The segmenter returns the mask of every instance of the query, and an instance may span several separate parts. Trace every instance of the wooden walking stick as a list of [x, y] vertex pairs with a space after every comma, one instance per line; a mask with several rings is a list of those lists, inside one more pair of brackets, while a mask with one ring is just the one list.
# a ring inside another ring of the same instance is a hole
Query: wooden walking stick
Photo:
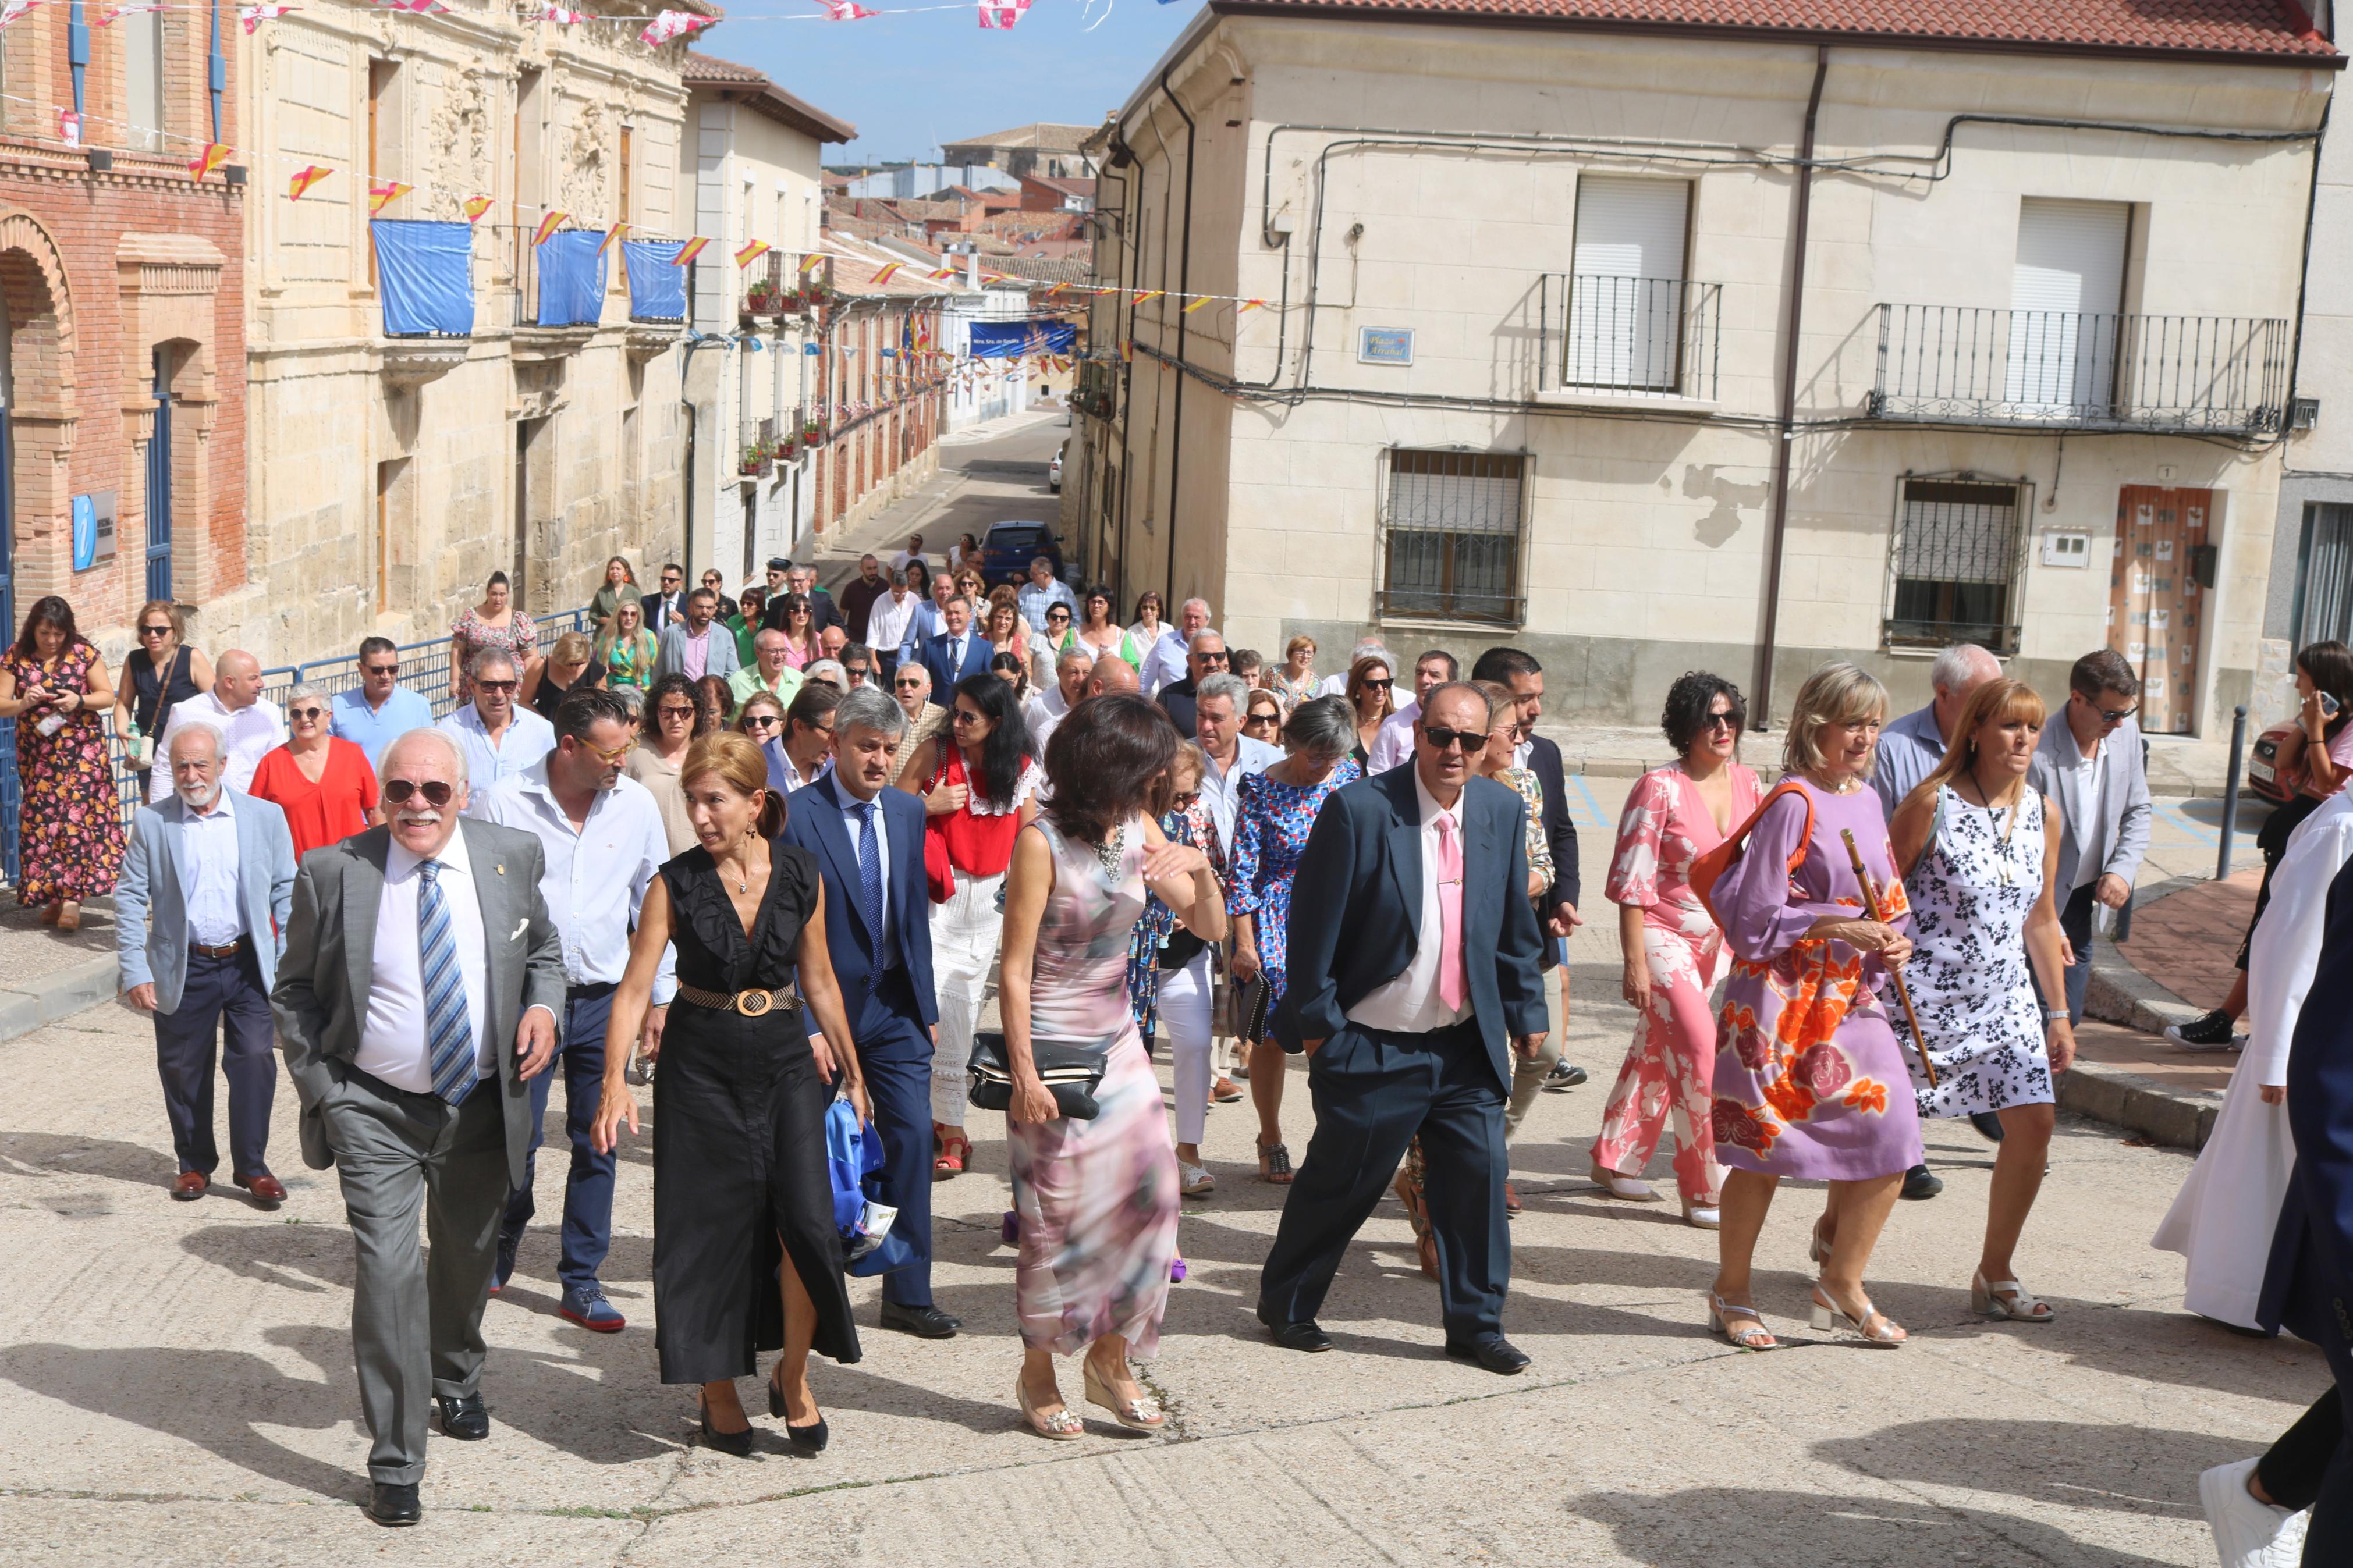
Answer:
[[[1925, 1039], [1909, 994], [1899, 967], [1889, 963], [1887, 971], [1911, 1029], [1914, 1045], [1931, 1089], [1938, 1086], [1937, 1075], [1926, 1047]], [[1877, 888], [1865, 865], [1852, 829], [1841, 829], [1841, 836], [1850, 857], [1851, 864], [1863, 896], [1866, 912], [1873, 921], [1883, 923]]]

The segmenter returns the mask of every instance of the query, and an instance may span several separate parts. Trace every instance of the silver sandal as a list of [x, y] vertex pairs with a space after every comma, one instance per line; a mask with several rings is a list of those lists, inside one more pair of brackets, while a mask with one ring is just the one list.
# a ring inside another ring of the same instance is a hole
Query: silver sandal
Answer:
[[[1973, 1275], [1970, 1290], [1972, 1310], [1979, 1315], [1996, 1320], [2032, 1323], [2049, 1323], [2056, 1315], [2048, 1304], [2029, 1294], [2016, 1279], [1989, 1281], [1981, 1270]], [[2006, 1298], [2003, 1292], [2013, 1293]]]

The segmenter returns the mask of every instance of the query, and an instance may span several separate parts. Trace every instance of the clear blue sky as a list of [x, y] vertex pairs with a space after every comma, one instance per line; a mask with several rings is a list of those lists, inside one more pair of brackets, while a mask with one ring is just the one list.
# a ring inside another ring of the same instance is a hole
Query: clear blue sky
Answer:
[[903, 15], [892, 11], [938, 0], [863, 0], [881, 16], [848, 23], [773, 19], [823, 13], [814, 0], [742, 0], [725, 5], [729, 19], [695, 40], [698, 50], [759, 68], [787, 90], [857, 126], [859, 141], [824, 149], [827, 163], [935, 158], [940, 142], [1039, 121], [1092, 125], [1119, 106], [1198, 8], [1200, 0], [1095, 0], [1090, 16], [1081, 0], [1037, 0], [1012, 31], [981, 30], [973, 4]]

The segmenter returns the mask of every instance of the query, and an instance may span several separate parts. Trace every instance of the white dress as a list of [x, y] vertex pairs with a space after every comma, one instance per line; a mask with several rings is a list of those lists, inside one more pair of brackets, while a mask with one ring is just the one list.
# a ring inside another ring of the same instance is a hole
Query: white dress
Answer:
[[2264, 1104], [2258, 1089], [2283, 1085], [2296, 1021], [2317, 967], [2328, 888], [2353, 856], [2353, 795], [2342, 792], [2321, 805], [2293, 831], [2273, 877], [2271, 897], [2251, 942], [2248, 972], [2250, 1035], [2211, 1134], [2152, 1241], [2152, 1247], [2186, 1256], [2185, 1307], [2201, 1316], [2249, 1329], [2257, 1328], [2256, 1310], [2278, 1215], [2291, 1176], [2294, 1152], [2285, 1104]]
[[[2044, 858], [2044, 798], [2028, 788], [2015, 807], [1994, 810], [1970, 804], [1946, 785], [1940, 789], [1931, 842], [1907, 880], [1915, 952], [1904, 973], [1939, 1080], [1931, 1089], [1914, 1055], [1907, 1053], [1920, 1117], [1951, 1118], [2054, 1100], [2041, 1010], [2034, 994], [2022, 929], [2042, 891]], [[1898, 1008], [1894, 1021], [1900, 1037], [1910, 1031]]]

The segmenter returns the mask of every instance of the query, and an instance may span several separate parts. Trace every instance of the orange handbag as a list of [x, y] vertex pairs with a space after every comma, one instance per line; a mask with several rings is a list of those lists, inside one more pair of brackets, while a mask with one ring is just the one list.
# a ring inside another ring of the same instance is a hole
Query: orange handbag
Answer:
[[1755, 813], [1716, 847], [1693, 860], [1687, 881], [1719, 927], [1725, 924], [1712, 900], [1712, 889], [1720, 877], [1745, 856], [1746, 840], [1765, 812], [1779, 797], [1793, 793], [1806, 805], [1806, 825], [1797, 847], [1788, 858], [1787, 870], [1793, 874], [1807, 858], [1815, 816], [1810, 796], [1803, 787], [1792, 781], [1783, 781], [1767, 794]]

